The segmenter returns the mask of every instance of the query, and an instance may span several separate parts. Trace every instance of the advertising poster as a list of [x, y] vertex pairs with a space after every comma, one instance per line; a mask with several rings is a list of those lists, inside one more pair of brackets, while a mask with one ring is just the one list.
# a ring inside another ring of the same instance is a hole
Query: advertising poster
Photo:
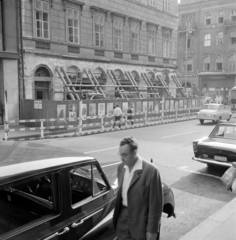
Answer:
[[159, 102], [155, 102], [155, 106], [154, 110], [155, 112], [159, 113]]
[[143, 103], [143, 112], [146, 112], [147, 110], [147, 102], [145, 100]]
[[169, 111], [169, 100], [166, 100], [165, 103], [165, 110], [168, 111]]
[[107, 115], [112, 115], [113, 113], [113, 103], [107, 103]]
[[148, 110], [149, 112], [153, 112], [154, 111], [153, 108], [153, 101], [149, 101], [148, 104]]
[[127, 113], [128, 107], [128, 102], [123, 102], [122, 107], [123, 113]]
[[87, 117], [87, 104], [82, 104], [82, 117]]
[[96, 104], [94, 103], [90, 103], [89, 106], [89, 116], [94, 117], [92, 116], [96, 116]]
[[141, 108], [141, 102], [137, 102], [137, 110], [136, 108], [137, 112], [137, 113], [141, 113], [142, 109]]
[[57, 105], [57, 117], [59, 120], [60, 121], [66, 121], [62, 119], [66, 119], [66, 105]]
[[77, 105], [75, 104], [69, 104], [69, 121], [76, 121], [77, 119]]
[[179, 106], [178, 100], [176, 101], [175, 102], [175, 109], [178, 110]]
[[183, 100], [180, 100], [179, 103], [179, 108], [182, 109], [183, 109]]
[[187, 107], [187, 99], [184, 99], [184, 109], [187, 109], [188, 105]]
[[170, 110], [173, 111], [174, 109], [174, 100], [170, 100]]
[[105, 114], [105, 103], [98, 103], [98, 115], [100, 116], [104, 116]]
[[196, 104], [195, 106], [195, 99], [192, 99], [192, 108], [195, 108]]

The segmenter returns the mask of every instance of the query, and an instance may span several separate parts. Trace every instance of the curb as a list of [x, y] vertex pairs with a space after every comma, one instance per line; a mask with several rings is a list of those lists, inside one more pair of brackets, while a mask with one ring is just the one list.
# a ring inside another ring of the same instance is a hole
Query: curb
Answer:
[[[221, 225], [236, 213], [236, 208], [235, 206], [236, 202], [236, 198], [234, 198], [228, 203], [219, 210], [210, 216], [198, 225], [195, 227], [189, 232], [179, 239], [182, 240], [208, 240], [213, 239], [217, 240], [218, 238], [211, 238], [210, 236], [215, 230], [219, 229], [220, 225]], [[232, 235], [232, 231], [228, 234]], [[228, 239], [226, 235], [224, 239]], [[223, 239], [224, 238], [219, 238], [219, 239]], [[235, 240], [235, 235], [234, 238]]]

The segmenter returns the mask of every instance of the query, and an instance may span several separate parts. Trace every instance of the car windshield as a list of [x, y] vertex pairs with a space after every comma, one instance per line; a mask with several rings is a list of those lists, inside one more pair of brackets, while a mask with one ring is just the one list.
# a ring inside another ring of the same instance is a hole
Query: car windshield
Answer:
[[215, 138], [234, 139], [236, 140], [236, 126], [232, 126], [220, 125], [221, 126], [216, 126], [215, 128], [210, 135], [211, 138]]
[[213, 110], [218, 110], [219, 106], [215, 105], [204, 105], [203, 108], [204, 110], [208, 109]]

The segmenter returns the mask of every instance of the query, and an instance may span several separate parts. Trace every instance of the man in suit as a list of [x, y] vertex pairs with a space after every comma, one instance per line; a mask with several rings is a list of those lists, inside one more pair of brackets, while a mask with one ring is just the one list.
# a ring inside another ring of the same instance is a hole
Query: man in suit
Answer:
[[138, 154], [138, 144], [135, 138], [131, 137], [125, 137], [120, 143], [119, 152], [122, 162], [118, 167], [118, 182], [119, 186], [113, 219], [114, 226], [118, 240], [156, 240], [158, 234], [160, 223], [163, 206], [162, 185], [159, 172], [155, 165], [144, 160]]

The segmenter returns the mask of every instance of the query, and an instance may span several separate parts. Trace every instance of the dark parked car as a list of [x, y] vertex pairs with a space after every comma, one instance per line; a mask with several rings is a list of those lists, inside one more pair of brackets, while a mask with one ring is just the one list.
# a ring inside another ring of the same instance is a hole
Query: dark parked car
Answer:
[[193, 159], [200, 162], [205, 163], [210, 166], [215, 165], [220, 166], [229, 167], [233, 164], [231, 163], [236, 161], [236, 123], [232, 122], [221, 123], [215, 126], [215, 127], [208, 137], [193, 141], [193, 145], [194, 155]]
[[[0, 142], [0, 239], [23, 240], [35, 239], [46, 240], [52, 239], [61, 240], [80, 239], [87, 240], [111, 240], [115, 238], [112, 222], [113, 212], [117, 189], [116, 185], [110, 183], [97, 160], [92, 157], [86, 155], [71, 151], [36, 143], [18, 142]], [[174, 216], [174, 197], [172, 191], [167, 185], [163, 184], [163, 189], [165, 202], [164, 211], [170, 216]]]

